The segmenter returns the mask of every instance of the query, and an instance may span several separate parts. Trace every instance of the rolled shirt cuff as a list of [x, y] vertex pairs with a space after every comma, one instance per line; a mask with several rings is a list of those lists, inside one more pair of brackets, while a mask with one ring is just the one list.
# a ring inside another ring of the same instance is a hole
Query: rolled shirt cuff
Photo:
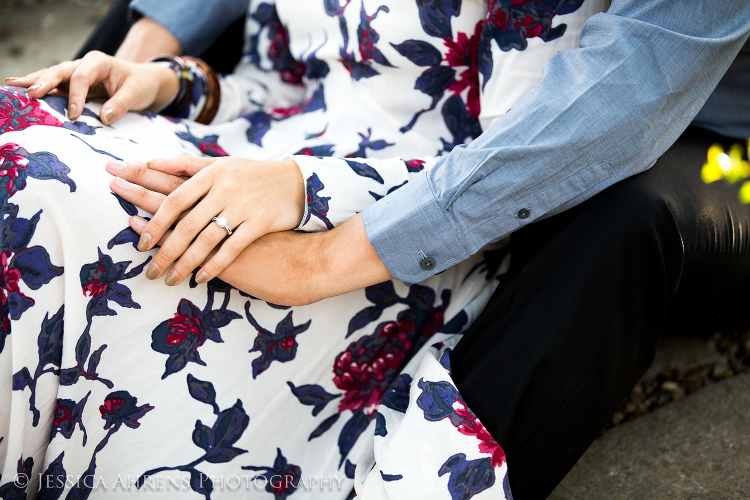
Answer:
[[431, 188], [426, 175], [420, 175], [409, 182], [406, 186], [391, 193], [365, 209], [362, 213], [365, 228], [370, 242], [393, 277], [408, 283], [418, 283], [468, 258], [470, 254], [466, 251], [446, 215], [441, 209]]

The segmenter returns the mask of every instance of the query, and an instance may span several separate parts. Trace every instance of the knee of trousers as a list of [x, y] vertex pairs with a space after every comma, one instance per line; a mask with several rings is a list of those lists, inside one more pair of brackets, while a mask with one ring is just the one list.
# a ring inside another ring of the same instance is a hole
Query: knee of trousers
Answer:
[[628, 281], [643, 282], [643, 286], [663, 286], [667, 303], [673, 297], [679, 283], [683, 262], [684, 244], [672, 208], [673, 201], [669, 195], [660, 191], [659, 183], [653, 181], [654, 177], [648, 171], [612, 186], [578, 207], [578, 212], [574, 218], [571, 230], [580, 234], [584, 244], [590, 245], [590, 253], [599, 252], [608, 257], [613, 267], [628, 275]]

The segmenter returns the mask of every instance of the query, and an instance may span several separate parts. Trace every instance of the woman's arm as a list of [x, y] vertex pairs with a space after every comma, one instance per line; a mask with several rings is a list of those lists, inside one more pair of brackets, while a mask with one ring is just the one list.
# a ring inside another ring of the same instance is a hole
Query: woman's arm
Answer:
[[81, 59], [62, 63], [30, 74], [20, 78], [9, 78], [4, 82], [8, 85], [27, 88], [30, 97], [41, 98], [53, 90], [58, 94], [67, 94], [69, 100], [68, 119], [74, 120], [82, 114], [87, 97], [106, 100], [99, 113], [104, 124], [110, 125], [120, 118], [129, 110], [157, 110], [164, 106], [177, 93], [179, 86], [179, 79], [174, 71], [161, 65], [151, 64], [141, 64], [114, 58], [94, 50]]

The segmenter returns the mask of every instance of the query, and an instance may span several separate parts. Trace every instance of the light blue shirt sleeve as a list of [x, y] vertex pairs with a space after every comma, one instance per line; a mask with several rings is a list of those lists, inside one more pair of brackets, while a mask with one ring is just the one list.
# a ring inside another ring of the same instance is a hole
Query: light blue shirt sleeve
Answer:
[[151, 18], [169, 30], [179, 41], [185, 54], [198, 56], [204, 52], [221, 34], [232, 23], [244, 15], [248, 7], [248, 0], [133, 0], [130, 4], [130, 8], [142, 15]]
[[495, 241], [536, 220], [556, 214], [587, 199], [616, 182], [647, 169], [670, 147], [695, 117], [743, 45], [750, 31], [750, 2], [733, 0], [694, 0], [678, 2], [671, 0], [615, 0], [608, 12], [592, 16], [581, 31], [579, 48], [560, 52], [548, 62], [541, 83], [523, 96], [512, 109], [467, 146], [459, 146], [437, 163], [435, 167], [362, 211], [368, 238], [393, 276], [407, 282], [419, 282], [469, 257], [490, 241]]

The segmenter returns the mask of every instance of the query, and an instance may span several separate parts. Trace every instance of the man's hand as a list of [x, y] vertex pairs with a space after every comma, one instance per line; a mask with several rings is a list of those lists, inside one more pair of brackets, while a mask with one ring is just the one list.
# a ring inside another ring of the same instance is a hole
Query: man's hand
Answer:
[[[146, 278], [155, 279], [166, 274], [165, 282], [170, 286], [179, 284], [198, 266], [202, 266], [195, 279], [200, 284], [215, 277], [235, 259], [241, 251], [257, 238], [266, 234], [295, 228], [302, 217], [305, 197], [303, 179], [298, 166], [293, 160], [277, 161], [256, 161], [237, 157], [203, 158], [186, 155], [180, 155], [167, 159], [150, 162], [147, 166], [131, 162], [109, 162], [106, 169], [116, 177], [110, 186], [118, 196], [155, 215], [143, 230], [138, 248], [142, 251], [151, 249], [159, 240], [162, 246], [146, 270]], [[212, 223], [212, 218], [221, 216], [227, 220], [232, 230], [231, 235], [217, 224]], [[161, 184], [158, 179], [174, 179], [171, 183]], [[174, 231], [165, 239], [165, 233], [173, 227]], [[134, 182], [129, 188], [123, 180]]]
[[[368, 240], [361, 215], [358, 214], [343, 224], [327, 232], [309, 233], [287, 231], [268, 234], [256, 240], [241, 252], [218, 277], [236, 288], [255, 297], [275, 304], [292, 306], [309, 304], [327, 298], [359, 289], [391, 279], [391, 275]], [[134, 215], [130, 221], [131, 228], [140, 235], [147, 221]], [[169, 231], [162, 240], [169, 236]]]
[[[391, 275], [370, 243], [360, 214], [345, 223], [327, 232], [309, 233], [286, 231], [268, 234], [256, 240], [242, 251], [218, 276], [235, 287], [258, 298], [281, 305], [304, 305], [391, 279]], [[106, 169], [118, 177], [112, 183], [113, 190], [151, 212], [157, 211], [162, 202], [188, 179], [188, 175], [175, 175], [150, 168], [146, 165], [129, 163], [113, 170], [111, 162]], [[132, 216], [129, 224], [137, 234], [142, 235], [148, 221], [138, 216]], [[173, 231], [169, 230], [156, 242], [159, 246], [168, 239]], [[215, 256], [213, 251], [203, 263]], [[126, 191], [137, 193], [131, 197]]]
[[162, 54], [182, 55], [183, 51], [180, 43], [174, 35], [162, 25], [147, 17], [143, 17], [135, 22], [128, 32], [125, 39], [115, 54], [115, 58], [136, 62], [144, 62], [150, 58], [157, 55]]

